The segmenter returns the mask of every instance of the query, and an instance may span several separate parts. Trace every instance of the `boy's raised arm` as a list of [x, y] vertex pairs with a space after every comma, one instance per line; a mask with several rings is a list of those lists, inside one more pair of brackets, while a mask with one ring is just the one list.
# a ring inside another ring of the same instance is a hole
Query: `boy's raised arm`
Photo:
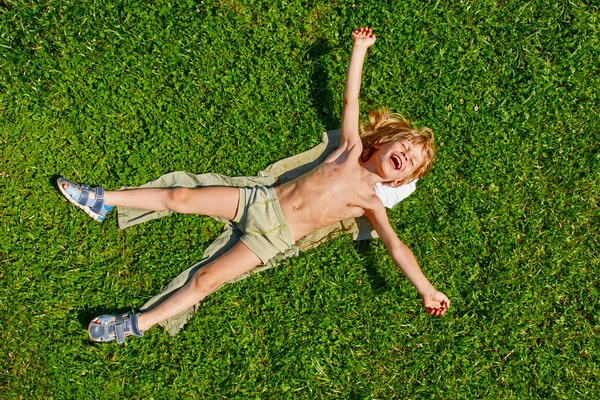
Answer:
[[424, 306], [429, 314], [437, 316], [444, 315], [450, 305], [449, 299], [442, 293], [436, 290], [427, 279], [419, 267], [416, 259], [411, 251], [398, 237], [394, 230], [389, 223], [385, 209], [382, 207], [367, 211], [365, 215], [369, 220], [386, 246], [386, 248], [396, 263], [400, 268], [422, 297]]
[[363, 64], [368, 48], [375, 43], [376, 38], [371, 29], [372, 28], [360, 28], [352, 32], [353, 47], [349, 64], [343, 100], [341, 139], [341, 147], [350, 148], [360, 143], [359, 128], [359, 97]]

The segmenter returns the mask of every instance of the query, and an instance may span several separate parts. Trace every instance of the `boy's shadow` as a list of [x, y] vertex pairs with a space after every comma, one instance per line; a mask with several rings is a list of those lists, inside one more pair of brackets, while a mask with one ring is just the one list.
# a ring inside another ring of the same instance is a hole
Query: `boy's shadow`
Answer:
[[361, 240], [354, 242], [355, 249], [362, 257], [365, 261], [363, 265], [367, 274], [369, 282], [374, 293], [378, 294], [386, 292], [390, 289], [384, 277], [380, 273], [376, 267], [378, 260], [371, 248], [371, 240]]
[[316, 111], [319, 119], [327, 130], [339, 128], [341, 123], [340, 113], [341, 109], [341, 104], [334, 104], [332, 93], [329, 83], [329, 74], [327, 70], [328, 61], [326, 57], [331, 51], [331, 47], [325, 38], [319, 38], [313, 44], [307, 53], [308, 62], [314, 67], [311, 77], [310, 93], [312, 104]]

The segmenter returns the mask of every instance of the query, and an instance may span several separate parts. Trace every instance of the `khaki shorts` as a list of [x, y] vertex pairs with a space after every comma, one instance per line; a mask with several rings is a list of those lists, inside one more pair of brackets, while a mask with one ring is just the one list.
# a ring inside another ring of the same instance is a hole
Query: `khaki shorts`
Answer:
[[240, 239], [264, 264], [277, 255], [285, 252], [294, 246], [295, 242], [284, 216], [273, 187], [257, 186], [240, 188], [240, 192], [237, 215], [232, 221], [244, 234]]

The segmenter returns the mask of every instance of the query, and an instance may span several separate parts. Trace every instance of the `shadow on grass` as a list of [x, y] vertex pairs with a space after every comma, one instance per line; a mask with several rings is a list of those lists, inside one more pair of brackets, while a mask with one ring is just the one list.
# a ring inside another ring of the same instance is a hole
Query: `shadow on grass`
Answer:
[[62, 175], [54, 174], [50, 176], [49, 177], [49, 184], [55, 189], [58, 194], [62, 197], [62, 195], [59, 190], [58, 188], [57, 179]]
[[326, 67], [327, 63], [325, 59], [330, 52], [331, 47], [325, 38], [320, 38], [316, 40], [307, 53], [308, 60], [315, 66], [311, 76], [311, 86], [310, 93], [312, 104], [316, 111], [318, 117], [327, 130], [339, 128], [341, 122], [339, 109], [341, 110], [340, 106], [333, 103], [333, 98], [329, 83], [329, 74]]
[[357, 251], [363, 258], [365, 260], [364, 267], [367, 273], [372, 290], [376, 293], [382, 293], [387, 292], [390, 288], [385, 279], [379, 272], [376, 267], [378, 260], [375, 256], [373, 251], [371, 251], [371, 240], [362, 240], [354, 242], [354, 245]]

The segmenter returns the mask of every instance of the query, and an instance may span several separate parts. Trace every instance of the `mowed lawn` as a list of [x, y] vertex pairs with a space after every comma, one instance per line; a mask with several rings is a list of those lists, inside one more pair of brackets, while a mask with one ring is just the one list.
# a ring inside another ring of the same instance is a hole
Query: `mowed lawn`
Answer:
[[[471, 2], [242, 0], [93, 2], [64, 0], [24, 1], [0, 0], [0, 398], [102, 399], [107, 398], [210, 398], [591, 399], [600, 397], [600, 265], [599, 252], [600, 202], [599, 103], [600, 83], [600, 12], [596, 2], [496, 1]], [[401, 239], [412, 249], [429, 279], [453, 301], [444, 318], [428, 317], [418, 295], [377, 240], [358, 244], [342, 236], [268, 271], [223, 288], [206, 299], [188, 326], [174, 338], [158, 327], [124, 345], [91, 343], [85, 331], [90, 318], [106, 312], [135, 310], [183, 270], [200, 259], [205, 248], [221, 232], [221, 225], [206, 217], [176, 215], [120, 231], [113, 213], [100, 225], [62, 199], [52, 182], [58, 175], [111, 189], [142, 184], [170, 171], [215, 172], [234, 176], [253, 175], [273, 162], [317, 145], [323, 131], [339, 128], [342, 95], [351, 45], [350, 30], [370, 25], [379, 36], [365, 63], [361, 96], [362, 114], [384, 105], [435, 132], [438, 148], [435, 165], [412, 196], [387, 214]]]

